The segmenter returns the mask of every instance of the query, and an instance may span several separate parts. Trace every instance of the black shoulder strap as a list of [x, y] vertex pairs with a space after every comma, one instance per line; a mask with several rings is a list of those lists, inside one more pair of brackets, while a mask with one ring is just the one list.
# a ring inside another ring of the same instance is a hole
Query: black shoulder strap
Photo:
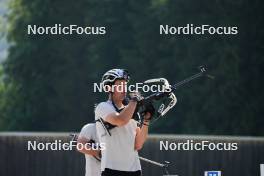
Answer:
[[[116, 125], [114, 125], [110, 123], [105, 121], [101, 118], [98, 119], [94, 121], [96, 122], [100, 122], [103, 126], [104, 128], [111, 137], [111, 135], [110, 130], [118, 126]], [[116, 112], [120, 113], [124, 108], [118, 109], [115, 104], [111, 101], [112, 104], [116, 111]]]

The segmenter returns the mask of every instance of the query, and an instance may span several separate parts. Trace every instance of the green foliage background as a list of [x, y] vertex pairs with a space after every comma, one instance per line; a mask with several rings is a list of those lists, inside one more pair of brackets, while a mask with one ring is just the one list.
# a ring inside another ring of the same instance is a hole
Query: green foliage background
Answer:
[[[67, 0], [63, 1], [55, 0], [11, 0], [9, 8], [10, 12], [8, 18], [8, 40], [11, 45], [9, 49], [9, 54], [1, 69], [0, 96], [0, 127], [2, 131], [71, 131], [78, 130], [86, 123], [94, 120], [93, 110], [94, 104], [104, 100], [107, 96], [92, 92], [94, 82], [99, 82], [103, 73], [112, 68], [127, 68], [132, 75], [133, 81], [143, 81], [150, 78], [164, 77], [174, 83], [196, 72], [195, 68], [202, 64], [206, 64], [211, 74], [215, 76], [214, 80], [203, 79], [195, 82], [191, 85], [177, 91], [178, 103], [173, 111], [169, 112], [166, 119], [161, 120], [151, 128], [151, 132], [156, 133], [242, 135], [264, 135], [263, 105], [264, 91], [262, 76], [264, 65], [263, 1], [257, 0], [250, 2], [246, 0], [233, 1], [203, 0], [199, 1], [169, 0], [124, 1], [120, 0], [81, 0], [77, 1]], [[168, 24], [174, 26], [184, 26], [189, 23], [194, 25], [209, 24], [215, 26], [236, 26], [240, 29], [238, 35], [181, 35], [159, 36], [159, 24]], [[33, 24], [44, 26], [52, 26], [57, 23], [64, 25], [74, 24], [82, 26], [106, 26], [107, 34], [103, 36], [75, 35], [27, 35], [27, 24]]]

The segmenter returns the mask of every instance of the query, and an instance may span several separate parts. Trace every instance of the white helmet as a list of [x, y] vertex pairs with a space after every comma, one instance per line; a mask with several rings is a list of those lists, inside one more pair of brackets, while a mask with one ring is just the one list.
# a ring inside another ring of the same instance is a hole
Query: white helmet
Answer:
[[106, 85], [110, 85], [114, 84], [115, 81], [119, 79], [123, 79], [127, 81], [128, 82], [130, 78], [130, 76], [127, 70], [123, 69], [112, 69], [108, 71], [103, 75], [103, 76], [101, 81], [104, 87]]

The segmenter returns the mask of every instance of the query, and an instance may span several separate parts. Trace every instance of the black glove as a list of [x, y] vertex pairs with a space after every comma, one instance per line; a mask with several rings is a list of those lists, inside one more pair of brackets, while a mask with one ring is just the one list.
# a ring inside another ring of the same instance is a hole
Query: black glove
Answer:
[[151, 119], [155, 114], [155, 109], [152, 103], [153, 102], [148, 102], [144, 104], [144, 111], [143, 111], [145, 115], [147, 112], [150, 113], [151, 116], [147, 119], [144, 120], [151, 120]]

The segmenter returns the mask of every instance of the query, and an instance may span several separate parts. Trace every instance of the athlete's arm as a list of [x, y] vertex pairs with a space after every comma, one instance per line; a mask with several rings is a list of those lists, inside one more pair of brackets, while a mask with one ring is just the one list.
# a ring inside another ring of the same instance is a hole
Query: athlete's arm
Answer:
[[91, 141], [83, 137], [78, 137], [77, 141], [77, 145], [81, 146], [79, 147], [77, 147], [77, 151], [79, 151], [81, 153], [97, 157], [101, 158], [100, 157], [100, 152], [101, 152], [98, 148], [98, 150], [93, 149], [91, 145], [92, 144], [88, 142]]
[[128, 105], [119, 113], [115, 112], [111, 113], [106, 116], [105, 121], [106, 121], [112, 124], [113, 125], [122, 126], [128, 123], [130, 119], [131, 119], [134, 113], [137, 103], [136, 101], [130, 101]]
[[[136, 150], [140, 150], [143, 146], [147, 138], [148, 134], [148, 132], [149, 120], [146, 121], [145, 120], [141, 128], [137, 127], [136, 131], [135, 146], [134, 145], [135, 149]], [[151, 115], [149, 115], [151, 114], [147, 112], [146, 116], [145, 114], [145, 119], [149, 119]]]

